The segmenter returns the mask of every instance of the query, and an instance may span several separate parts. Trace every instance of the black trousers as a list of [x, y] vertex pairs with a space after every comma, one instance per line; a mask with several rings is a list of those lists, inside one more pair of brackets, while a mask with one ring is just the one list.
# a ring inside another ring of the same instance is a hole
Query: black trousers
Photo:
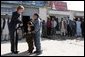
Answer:
[[82, 35], [84, 38], [84, 29], [82, 29]]
[[76, 32], [75, 28], [73, 28], [72, 31], [72, 36], [75, 36]]
[[2, 34], [2, 28], [1, 30], [1, 36]]
[[47, 28], [47, 34], [48, 36], [51, 35], [51, 28]]
[[67, 27], [67, 34], [68, 36], [72, 36], [72, 30], [70, 26], [68, 24]]
[[26, 41], [28, 45], [28, 50], [31, 54], [34, 48], [33, 42], [34, 36], [34, 34], [26, 34]]
[[17, 31], [10, 31], [10, 38], [11, 46], [11, 50], [12, 52], [16, 52], [17, 51], [18, 41], [18, 36]]

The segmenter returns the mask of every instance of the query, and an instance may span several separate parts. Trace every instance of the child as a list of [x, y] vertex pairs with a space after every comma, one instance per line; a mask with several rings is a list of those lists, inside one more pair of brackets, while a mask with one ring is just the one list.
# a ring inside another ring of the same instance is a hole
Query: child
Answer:
[[28, 45], [28, 49], [29, 47], [28, 52], [31, 53], [32, 53], [34, 48], [33, 44], [34, 32], [33, 34], [34, 28], [34, 27], [31, 21], [28, 21], [27, 26], [28, 26], [27, 29], [26, 37], [26, 41]]

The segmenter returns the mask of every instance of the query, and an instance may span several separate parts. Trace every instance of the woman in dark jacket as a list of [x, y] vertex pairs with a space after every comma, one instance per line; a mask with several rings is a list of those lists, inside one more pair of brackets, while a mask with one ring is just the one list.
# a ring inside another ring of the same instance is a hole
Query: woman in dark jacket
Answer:
[[[16, 11], [12, 13], [12, 17], [10, 22], [9, 25], [9, 31], [11, 44], [11, 52], [16, 54], [17, 53], [18, 53], [17, 49], [18, 39], [17, 31], [16, 31], [17, 25], [21, 23], [21, 19], [20, 21], [19, 18], [24, 9], [24, 7], [23, 6], [19, 6], [18, 8], [17, 6], [17, 11]], [[16, 37], [14, 37], [14, 34], [16, 33]]]

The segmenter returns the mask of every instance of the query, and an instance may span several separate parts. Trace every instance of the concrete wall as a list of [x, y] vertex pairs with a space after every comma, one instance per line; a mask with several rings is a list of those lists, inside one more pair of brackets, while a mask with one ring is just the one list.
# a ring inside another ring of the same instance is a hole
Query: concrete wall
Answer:
[[47, 8], [43, 7], [39, 8], [39, 15], [41, 19], [46, 20], [47, 20]]
[[26, 6], [23, 14], [24, 15], [32, 17], [34, 13], [39, 13], [39, 8], [27, 7]]
[[84, 12], [77, 12], [76, 11], [75, 16], [84, 16]]
[[73, 20], [74, 16], [74, 12], [72, 11], [71, 10], [69, 16], [70, 20]]
[[51, 15], [57, 16], [60, 17], [58, 16], [62, 17], [66, 16], [64, 17], [69, 16], [70, 19], [73, 20], [74, 16], [79, 16], [83, 17], [84, 16], [84, 12], [82, 11], [60, 11], [48, 10], [48, 14]]

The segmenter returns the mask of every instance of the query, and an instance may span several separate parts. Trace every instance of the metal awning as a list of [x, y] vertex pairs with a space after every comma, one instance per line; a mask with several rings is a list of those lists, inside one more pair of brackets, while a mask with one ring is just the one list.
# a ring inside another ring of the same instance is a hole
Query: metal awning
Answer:
[[70, 15], [70, 12], [66, 11], [56, 11], [50, 10], [49, 9], [48, 14], [55, 14], [58, 15], [56, 14], [63, 15]]
[[59, 15], [69, 15], [73, 14], [75, 16], [84, 16], [84, 12], [78, 11], [58, 11], [52, 10], [48, 10], [48, 14]]

